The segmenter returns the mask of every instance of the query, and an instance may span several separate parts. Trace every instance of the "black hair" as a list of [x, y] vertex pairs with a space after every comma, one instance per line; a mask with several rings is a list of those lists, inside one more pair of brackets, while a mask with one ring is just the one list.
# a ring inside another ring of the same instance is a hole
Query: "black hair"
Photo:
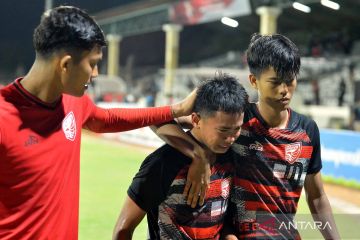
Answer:
[[268, 35], [261, 35], [256, 33], [252, 35], [249, 46], [246, 53], [248, 65], [251, 73], [258, 77], [262, 74], [262, 72], [272, 67], [276, 73], [278, 78], [282, 81], [287, 83], [292, 81], [298, 75], [301, 63], [300, 62], [300, 56], [299, 51], [297, 47], [291, 40], [284, 36], [280, 34]]
[[215, 112], [220, 111], [230, 114], [242, 113], [248, 105], [248, 95], [246, 91], [236, 78], [222, 73], [217, 73], [214, 78], [202, 82], [198, 88], [194, 108], [194, 112], [198, 113], [201, 116], [207, 117], [212, 116]]
[[41, 18], [40, 24], [35, 28], [33, 36], [33, 42], [36, 53], [44, 57], [46, 57], [60, 50], [64, 50], [74, 52], [81, 52], [85, 50], [90, 50], [97, 45], [102, 46], [106, 46], [106, 41], [103, 32], [93, 18], [89, 16], [86, 12], [78, 8], [71, 6], [60, 6], [49, 10], [44, 13]]

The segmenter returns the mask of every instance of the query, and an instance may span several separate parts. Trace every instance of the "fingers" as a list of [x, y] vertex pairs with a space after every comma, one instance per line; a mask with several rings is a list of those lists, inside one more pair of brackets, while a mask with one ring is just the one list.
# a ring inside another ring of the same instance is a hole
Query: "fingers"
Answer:
[[188, 200], [188, 204], [189, 206], [191, 202], [191, 207], [194, 208], [196, 207], [198, 200], [201, 194], [201, 185], [197, 184], [198, 185], [195, 185], [193, 183], [192, 188], [194, 188], [193, 194], [192, 201], [189, 201], [189, 197]]
[[[183, 193], [186, 198], [187, 195], [187, 203], [189, 206], [190, 204], [192, 208], [196, 207], [196, 205], [198, 202], [200, 206], [204, 204], [206, 196], [207, 190], [209, 188], [209, 184], [208, 181], [202, 181], [202, 183], [200, 184], [195, 183], [197, 182], [192, 182], [190, 185], [188, 180], [184, 188], [190, 188], [189, 190], [185, 189]], [[185, 192], [188, 193], [186, 196]]]
[[191, 185], [191, 180], [190, 182], [189, 177], [186, 182], [185, 187], [183, 192], [183, 196], [185, 197], [188, 196]]
[[210, 179], [211, 171], [209, 162], [206, 159], [206, 155], [202, 149], [198, 150], [199, 153], [196, 153], [192, 163], [190, 165], [187, 175], [187, 179], [183, 193], [183, 194], [186, 199], [186, 203], [192, 207], [196, 207], [198, 201], [200, 206], [204, 204], [207, 190], [210, 186]]
[[205, 201], [206, 195], [206, 194], [208, 187], [206, 184], [203, 184], [201, 188], [201, 190], [199, 200], [199, 205], [203, 205]]
[[187, 204], [190, 205], [192, 204], [194, 196], [195, 196], [195, 186], [194, 188], [195, 183], [193, 182], [192, 181], [191, 185], [187, 198]]

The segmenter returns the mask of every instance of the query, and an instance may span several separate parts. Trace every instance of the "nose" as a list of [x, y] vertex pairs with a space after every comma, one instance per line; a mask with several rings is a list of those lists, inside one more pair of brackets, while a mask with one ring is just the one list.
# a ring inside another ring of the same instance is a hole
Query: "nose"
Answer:
[[92, 75], [91, 73], [92, 78], [96, 78], [98, 75], [98, 68], [99, 67], [95, 66], [92, 71]]
[[286, 96], [288, 92], [288, 85], [285, 83], [281, 83], [280, 88], [280, 94], [284, 96]]
[[226, 137], [225, 142], [228, 144], [233, 144], [238, 137], [239, 137], [240, 131], [236, 131], [236, 132]]
[[226, 144], [233, 144], [235, 140], [235, 137], [233, 136], [228, 136], [225, 140]]

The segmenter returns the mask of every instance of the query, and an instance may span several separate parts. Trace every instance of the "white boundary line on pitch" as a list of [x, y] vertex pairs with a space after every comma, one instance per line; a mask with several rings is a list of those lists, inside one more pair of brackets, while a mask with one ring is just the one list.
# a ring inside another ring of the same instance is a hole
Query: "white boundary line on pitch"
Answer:
[[349, 202], [336, 197], [330, 196], [332, 195], [327, 195], [331, 206], [344, 213], [349, 214], [360, 214], [360, 207], [357, 206]]

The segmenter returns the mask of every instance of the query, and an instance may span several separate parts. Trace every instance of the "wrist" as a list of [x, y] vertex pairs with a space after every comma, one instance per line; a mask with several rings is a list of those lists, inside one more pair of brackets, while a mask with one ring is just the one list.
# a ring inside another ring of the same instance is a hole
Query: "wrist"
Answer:
[[174, 104], [170, 106], [172, 115], [174, 119], [179, 117], [183, 116], [181, 113], [181, 109], [179, 105], [180, 104]]
[[206, 163], [208, 162], [208, 159], [206, 157], [207, 153], [206, 155], [206, 150], [201, 147], [202, 146], [196, 145], [194, 148], [193, 153], [194, 157], [193, 155], [193, 162], [197, 162]]

